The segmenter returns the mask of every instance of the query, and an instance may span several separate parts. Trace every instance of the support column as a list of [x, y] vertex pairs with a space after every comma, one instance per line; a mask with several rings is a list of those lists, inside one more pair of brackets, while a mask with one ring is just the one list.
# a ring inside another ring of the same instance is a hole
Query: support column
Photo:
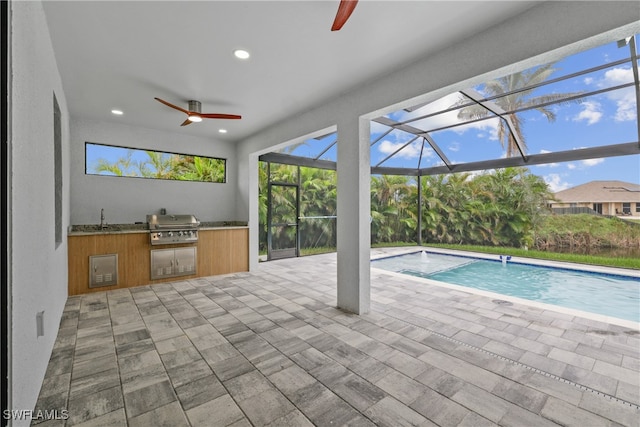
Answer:
[[337, 173], [337, 304], [339, 308], [358, 314], [368, 313], [370, 306], [370, 125], [369, 120], [351, 117], [337, 124], [338, 142]]
[[422, 191], [421, 180], [421, 176], [418, 172], [417, 178], [416, 176], [417, 182], [417, 204], [418, 202], [417, 211], [417, 245], [422, 247]]

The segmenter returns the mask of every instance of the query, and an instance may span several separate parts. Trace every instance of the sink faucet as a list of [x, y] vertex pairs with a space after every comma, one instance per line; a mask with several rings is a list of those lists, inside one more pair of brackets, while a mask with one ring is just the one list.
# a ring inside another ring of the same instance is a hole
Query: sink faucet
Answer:
[[108, 228], [107, 227], [107, 223], [105, 222], [104, 209], [101, 209], [101, 220], [100, 225], [102, 229]]

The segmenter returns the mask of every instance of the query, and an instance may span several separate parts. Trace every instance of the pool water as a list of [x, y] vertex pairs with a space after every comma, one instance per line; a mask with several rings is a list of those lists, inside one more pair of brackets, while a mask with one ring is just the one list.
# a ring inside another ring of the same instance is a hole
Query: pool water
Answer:
[[419, 252], [372, 261], [372, 267], [502, 294], [632, 321], [640, 322], [640, 279], [629, 276], [595, 273], [583, 271], [516, 263], [495, 261], [468, 257]]

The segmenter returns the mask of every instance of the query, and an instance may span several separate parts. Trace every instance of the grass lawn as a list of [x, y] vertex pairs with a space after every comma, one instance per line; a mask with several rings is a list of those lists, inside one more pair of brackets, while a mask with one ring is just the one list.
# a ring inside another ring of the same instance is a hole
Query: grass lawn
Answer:
[[518, 257], [551, 260], [585, 264], [634, 269], [640, 269], [640, 259], [633, 257], [612, 257], [550, 252], [534, 250], [527, 250], [516, 248], [497, 247], [466, 245], [444, 244], [428, 244], [428, 246], [442, 248], [453, 249], [492, 254], [517, 256]]

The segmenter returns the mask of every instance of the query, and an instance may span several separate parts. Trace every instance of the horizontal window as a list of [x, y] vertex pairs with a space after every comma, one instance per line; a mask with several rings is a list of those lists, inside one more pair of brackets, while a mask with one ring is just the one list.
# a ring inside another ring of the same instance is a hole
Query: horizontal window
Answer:
[[107, 145], [85, 142], [85, 173], [89, 175], [96, 175], [156, 179], [226, 183], [226, 159], [192, 155]]

